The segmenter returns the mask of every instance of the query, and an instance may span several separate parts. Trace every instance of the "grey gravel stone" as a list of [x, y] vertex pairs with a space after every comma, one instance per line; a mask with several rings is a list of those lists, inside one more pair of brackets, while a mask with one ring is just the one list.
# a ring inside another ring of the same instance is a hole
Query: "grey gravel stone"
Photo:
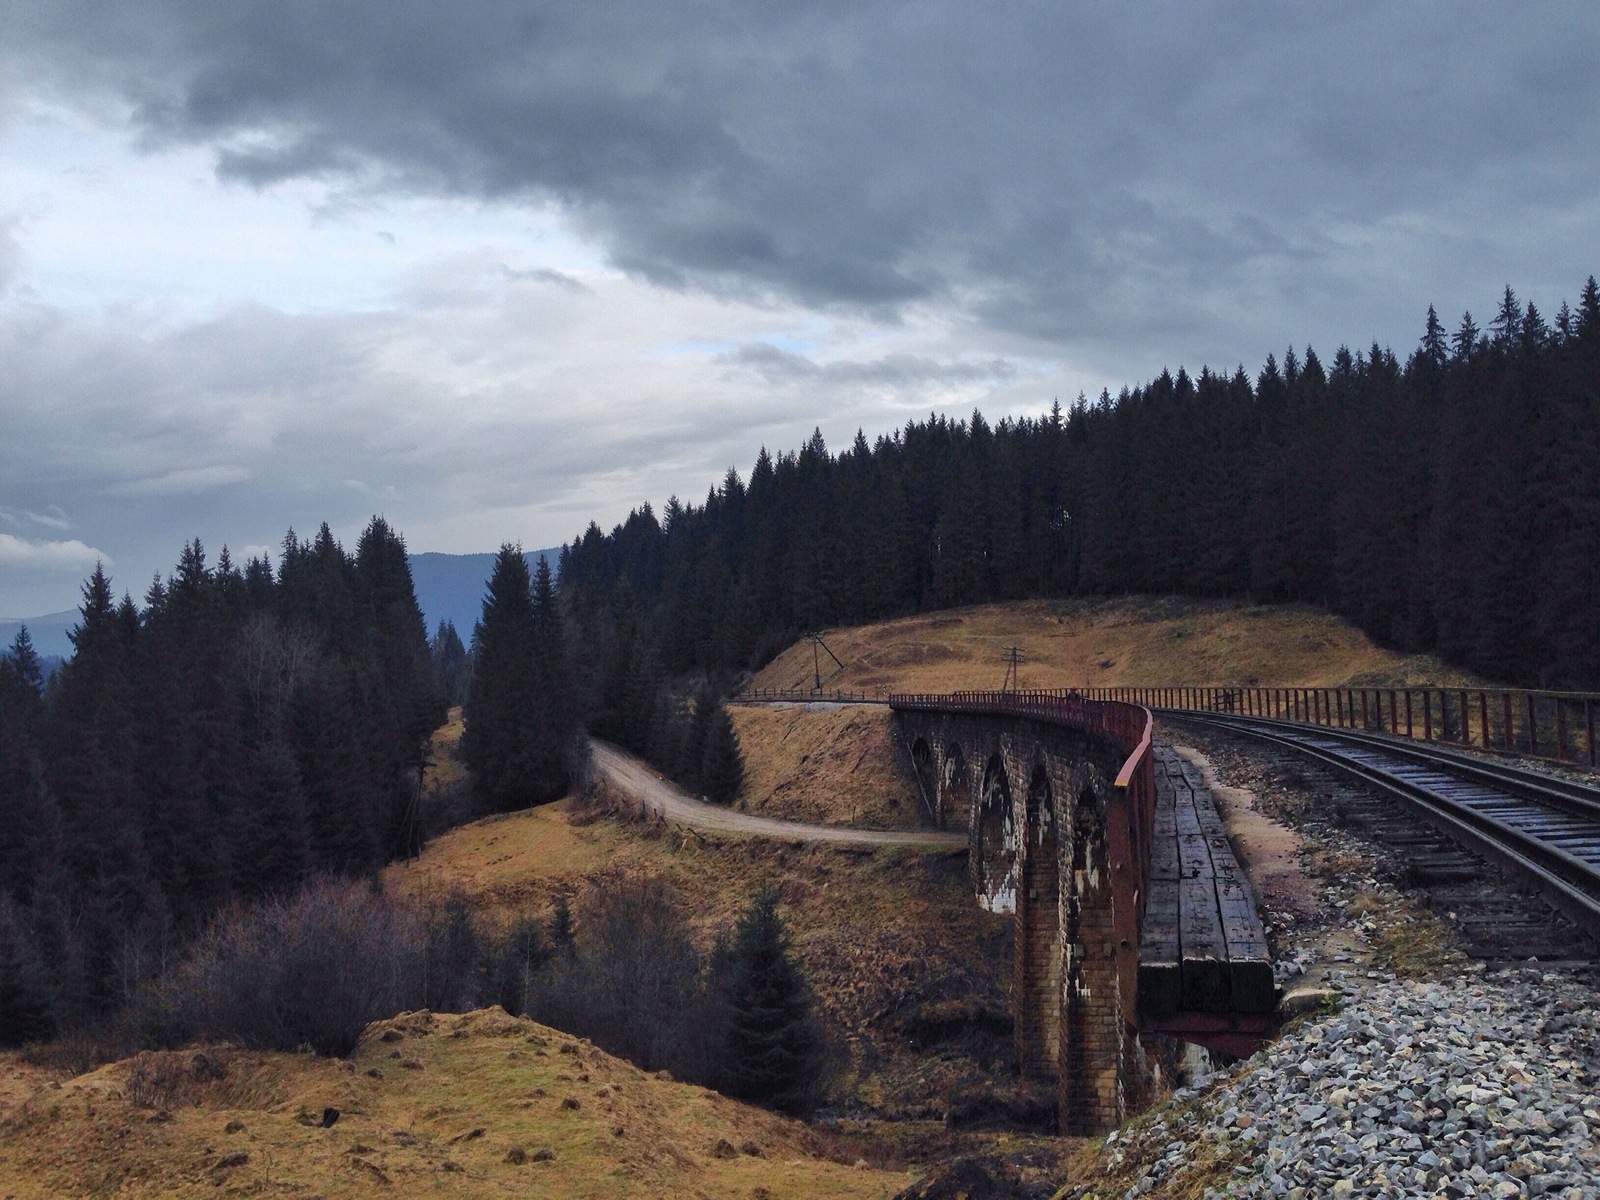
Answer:
[[[1495, 973], [1468, 973], [1449, 981], [1380, 983], [1346, 1000], [1340, 1011], [1308, 1021], [1231, 1072], [1214, 1075], [1207, 1087], [1180, 1089], [1168, 1110], [1124, 1129], [1116, 1144], [1116, 1160], [1144, 1164], [1134, 1193], [1161, 1195], [1175, 1190], [1197, 1157], [1189, 1148], [1204, 1141], [1243, 1157], [1224, 1187], [1213, 1187], [1208, 1196], [1272, 1197], [1301, 1200], [1322, 1196], [1541, 1196], [1572, 1200], [1600, 1200], [1600, 1152], [1589, 1131], [1600, 1126], [1600, 1009], [1595, 978], [1544, 971], [1531, 966]], [[1092, 1181], [1081, 1181], [1063, 1191], [1068, 1198], [1101, 1195]]]

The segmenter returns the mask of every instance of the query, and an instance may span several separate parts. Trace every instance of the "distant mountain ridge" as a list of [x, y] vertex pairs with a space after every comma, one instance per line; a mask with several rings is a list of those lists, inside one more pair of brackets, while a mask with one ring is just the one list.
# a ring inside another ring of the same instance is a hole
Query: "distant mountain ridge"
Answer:
[[42, 657], [56, 656], [65, 659], [71, 657], [74, 649], [68, 632], [77, 626], [80, 619], [79, 610], [74, 609], [40, 616], [15, 619], [0, 619], [0, 650], [8, 648], [14, 640], [20, 628], [26, 626], [35, 651]]
[[[479, 616], [487, 580], [495, 558], [495, 553], [459, 554], [427, 552], [408, 555], [415, 592], [431, 638], [441, 620], [451, 620], [464, 642], [470, 642], [473, 627]], [[78, 625], [81, 613], [74, 609], [33, 617], [0, 619], [0, 649], [10, 645], [21, 626], [26, 626], [36, 651], [43, 657], [70, 658], [74, 652], [69, 633]], [[530, 551], [525, 554], [531, 572], [542, 559], [548, 560], [554, 572], [559, 564], [560, 547]]]
[[[487, 553], [457, 555], [433, 552], [409, 555], [414, 589], [431, 638], [442, 619], [451, 621], [463, 641], [469, 643], [474, 625], [480, 617], [487, 581], [497, 554]], [[530, 572], [536, 571], [541, 558], [547, 560], [553, 573], [558, 569], [561, 547], [525, 552]]]

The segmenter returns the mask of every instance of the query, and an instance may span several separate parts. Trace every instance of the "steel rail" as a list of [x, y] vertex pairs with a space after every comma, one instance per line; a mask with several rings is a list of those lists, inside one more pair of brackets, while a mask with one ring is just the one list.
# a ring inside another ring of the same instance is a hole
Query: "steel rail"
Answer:
[[[1401, 799], [1442, 832], [1526, 877], [1555, 908], [1588, 932], [1600, 937], [1600, 792], [1512, 767], [1468, 761], [1466, 756], [1369, 735], [1276, 721], [1173, 709], [1157, 710], [1158, 714], [1228, 729], [1294, 750]], [[1517, 820], [1558, 814], [1568, 827], [1560, 836], [1564, 842], [1595, 846], [1589, 857], [1582, 857]], [[1462, 785], [1478, 790], [1471, 798], [1449, 794]]]

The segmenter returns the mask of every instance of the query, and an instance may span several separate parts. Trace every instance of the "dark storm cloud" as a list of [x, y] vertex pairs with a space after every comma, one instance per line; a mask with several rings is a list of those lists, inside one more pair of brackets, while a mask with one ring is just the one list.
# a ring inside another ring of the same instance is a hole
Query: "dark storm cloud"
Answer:
[[[105, 5], [41, 0], [9, 17], [15, 77], [47, 73], [62, 92], [112, 91], [129, 102], [143, 137], [214, 146], [220, 173], [258, 186], [300, 176], [345, 178], [360, 187], [560, 201], [624, 268], [672, 286], [781, 296], [888, 317], [919, 301], [1115, 361], [1117, 350], [1260, 355], [1285, 322], [1360, 339], [1398, 316], [1410, 329], [1428, 300], [1470, 301], [1509, 277], [1526, 289], [1577, 288], [1595, 229], [1600, 136], [1596, 83], [1600, 17], [1588, 1], [1517, 8], [1486, 4], [850, 5], [655, 3], [645, 5], [209, 2]], [[1456, 226], [1474, 229], [1475, 251], [1462, 262]], [[1365, 312], [1346, 311], [1366, 279]]]

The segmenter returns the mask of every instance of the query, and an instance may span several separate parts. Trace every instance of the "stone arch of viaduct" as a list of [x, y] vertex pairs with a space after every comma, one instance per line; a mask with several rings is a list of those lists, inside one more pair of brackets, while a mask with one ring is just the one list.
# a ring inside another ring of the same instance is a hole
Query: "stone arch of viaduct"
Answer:
[[925, 802], [941, 828], [967, 828], [972, 882], [979, 904], [1013, 918], [1013, 974], [1010, 985], [1018, 1061], [1025, 1074], [1056, 1081], [1061, 1132], [1090, 1133], [1113, 1129], [1138, 1102], [1147, 1067], [1136, 1024], [1138, 873], [1129, 853], [1126, 796], [1114, 784], [1129, 752], [1111, 741], [1054, 722], [1017, 716], [907, 709], [897, 705], [897, 716]]

